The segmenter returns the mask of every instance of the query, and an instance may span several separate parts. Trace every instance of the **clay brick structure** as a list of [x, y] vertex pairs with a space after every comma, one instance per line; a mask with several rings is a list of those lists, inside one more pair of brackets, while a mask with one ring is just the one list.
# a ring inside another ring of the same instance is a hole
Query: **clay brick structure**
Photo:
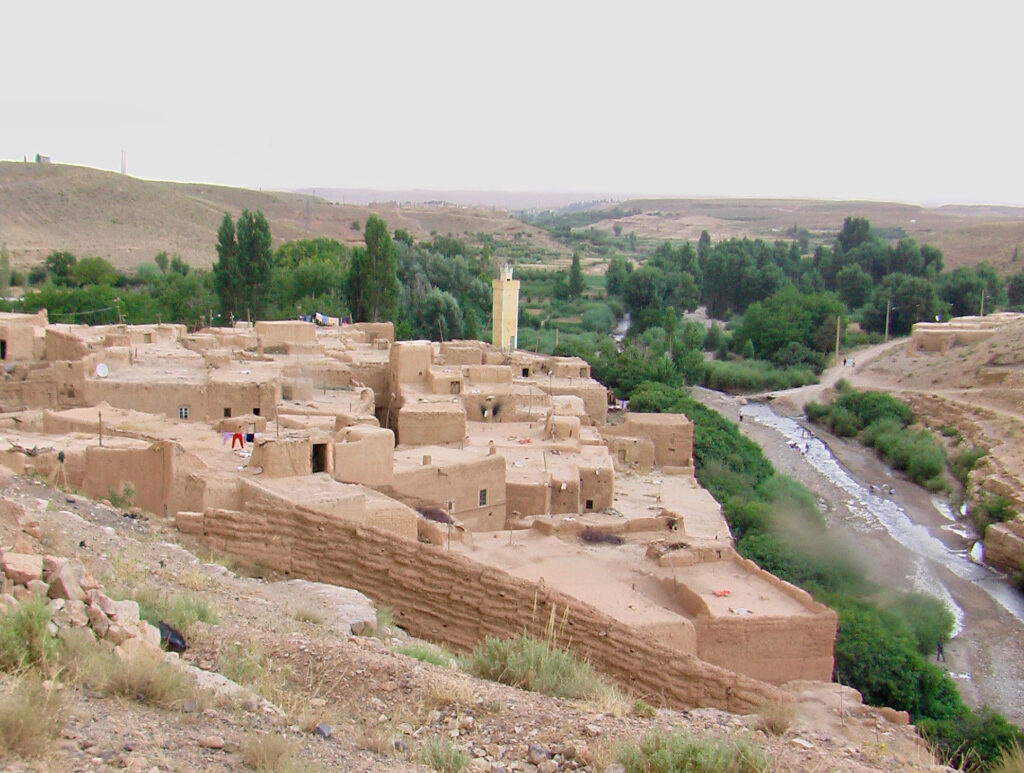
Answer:
[[683, 416], [626, 415], [609, 424], [606, 389], [592, 379], [586, 361], [503, 350], [477, 341], [396, 341], [390, 323], [321, 328], [305, 322], [261, 322], [189, 332], [177, 325], [87, 327], [47, 324], [45, 315], [4, 315], [0, 328], [9, 346], [5, 378], [0, 384], [0, 437], [9, 442], [0, 462], [21, 473], [40, 474], [96, 497], [116, 498], [165, 518], [216, 548], [289, 575], [352, 585], [395, 607], [397, 619], [413, 631], [463, 649], [487, 633], [509, 634], [546, 624], [548, 612], [567, 615], [562, 638], [602, 668], [645, 695], [676, 705], [710, 705], [746, 710], [778, 694], [770, 686], [794, 679], [830, 680], [836, 617], [831, 610], [737, 556], [718, 505], [693, 477], [693, 425]]

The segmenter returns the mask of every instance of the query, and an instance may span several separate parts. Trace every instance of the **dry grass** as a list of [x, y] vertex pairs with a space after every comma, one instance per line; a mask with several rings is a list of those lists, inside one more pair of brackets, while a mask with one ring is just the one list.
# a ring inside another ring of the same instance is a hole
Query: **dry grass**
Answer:
[[60, 734], [63, 724], [61, 717], [62, 699], [59, 690], [46, 688], [38, 675], [30, 673], [14, 680], [0, 695], [0, 751], [6, 752], [0, 758], [12, 754], [26, 758], [37, 757], [47, 752], [53, 742]]
[[249, 736], [242, 745], [241, 752], [242, 761], [248, 768], [259, 773], [296, 773], [308, 769], [297, 759], [295, 747], [281, 734], [269, 733], [270, 734]]
[[989, 769], [990, 773], [1024, 773], [1024, 749], [1019, 745], [1015, 745], [1002, 751], [998, 759], [994, 762], [992, 767]]
[[313, 610], [302, 608], [297, 610], [296, 610], [293, 616], [295, 620], [301, 623], [310, 623], [316, 625], [322, 625], [324, 621], [323, 615]]
[[193, 680], [180, 668], [164, 662], [159, 654], [142, 651], [129, 658], [122, 658], [112, 654], [95, 662], [102, 670], [95, 672], [101, 683], [104, 694], [124, 697], [166, 708], [178, 708], [190, 701], [199, 702], [200, 692]]
[[792, 726], [796, 718], [796, 705], [793, 701], [781, 700], [765, 702], [758, 710], [759, 720], [757, 726], [767, 734], [778, 736], [785, 734]]
[[354, 735], [354, 740], [357, 748], [372, 752], [384, 756], [390, 756], [396, 753], [395, 741], [397, 734], [394, 723], [389, 722], [369, 723], [358, 727]]

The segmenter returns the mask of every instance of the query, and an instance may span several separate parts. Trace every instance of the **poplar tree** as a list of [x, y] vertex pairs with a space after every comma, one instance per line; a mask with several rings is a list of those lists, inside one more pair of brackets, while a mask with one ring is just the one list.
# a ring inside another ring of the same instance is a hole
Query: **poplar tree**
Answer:
[[375, 215], [369, 215], [364, 230], [366, 248], [354, 250], [351, 260], [349, 273], [346, 283], [346, 296], [355, 321], [392, 321], [396, 318], [400, 287], [397, 276], [397, 252], [384, 221]]
[[213, 265], [214, 287], [220, 301], [222, 319], [229, 324], [238, 312], [238, 297], [240, 285], [238, 273], [238, 246], [236, 240], [234, 223], [229, 213], [225, 212], [217, 236], [217, 247], [218, 261]]
[[251, 212], [244, 209], [237, 223], [238, 271], [242, 286], [241, 305], [253, 321], [263, 318], [269, 293], [273, 258], [271, 249], [272, 239], [269, 225], [262, 211]]
[[568, 293], [570, 298], [576, 298], [582, 295], [585, 286], [579, 254], [574, 251], [568, 279]]

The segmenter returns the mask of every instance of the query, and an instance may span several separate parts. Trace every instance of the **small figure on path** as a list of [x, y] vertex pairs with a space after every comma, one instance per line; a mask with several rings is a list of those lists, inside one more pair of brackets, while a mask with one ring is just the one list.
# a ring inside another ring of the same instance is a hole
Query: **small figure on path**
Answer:
[[939, 662], [939, 661], [944, 662], [946, 661], [943, 643], [940, 639], [937, 644], [937, 648], [936, 661]]

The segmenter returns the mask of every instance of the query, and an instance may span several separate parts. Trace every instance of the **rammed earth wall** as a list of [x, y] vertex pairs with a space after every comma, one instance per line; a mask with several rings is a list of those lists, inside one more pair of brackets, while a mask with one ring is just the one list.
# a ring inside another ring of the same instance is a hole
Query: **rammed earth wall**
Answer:
[[674, 707], [711, 706], [734, 712], [750, 712], [782, 695], [777, 687], [705, 662], [695, 656], [646, 640], [638, 631], [565, 594], [482, 565], [439, 547], [401, 538], [371, 527], [357, 526], [300, 506], [284, 508], [253, 504], [242, 519], [222, 511], [178, 514], [178, 528], [217, 542], [217, 547], [299, 577], [352, 587], [393, 608], [396, 621], [413, 634], [435, 640], [460, 650], [469, 650], [487, 635], [510, 636], [526, 630], [541, 637], [552, 618], [558, 643], [587, 658], [598, 669], [646, 700]]

